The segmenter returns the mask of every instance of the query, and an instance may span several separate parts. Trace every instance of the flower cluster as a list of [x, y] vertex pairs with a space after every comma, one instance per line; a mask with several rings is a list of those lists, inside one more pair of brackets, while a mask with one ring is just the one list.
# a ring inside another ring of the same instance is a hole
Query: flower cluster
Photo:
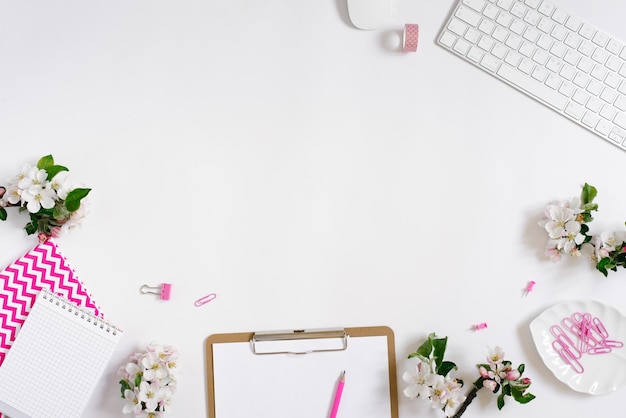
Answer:
[[148, 345], [146, 350], [135, 354], [130, 357], [130, 362], [120, 368], [118, 374], [122, 377], [120, 381], [122, 398], [126, 400], [122, 410], [124, 414], [132, 413], [137, 418], [161, 418], [167, 406], [171, 405], [171, 398], [177, 388], [177, 378], [176, 373], [178, 352], [170, 346], [163, 346], [152, 343]]
[[463, 381], [447, 376], [451, 371], [458, 369], [454, 363], [442, 360], [447, 344], [447, 337], [437, 338], [435, 334], [431, 333], [426, 341], [420, 346], [416, 352], [410, 354], [409, 358], [419, 358], [413, 373], [407, 372], [403, 373], [403, 379], [408, 385], [403, 392], [409, 398], [421, 397], [429, 400], [433, 409], [442, 409], [446, 416], [450, 417], [458, 407], [465, 399], [461, 389], [463, 385]]
[[480, 376], [473, 384], [472, 390], [465, 396], [460, 392], [464, 381], [457, 379], [453, 379], [447, 376], [450, 371], [458, 369], [454, 363], [443, 360], [448, 338], [436, 338], [435, 334], [431, 333], [426, 341], [420, 346], [416, 352], [410, 354], [409, 358], [417, 357], [419, 361], [413, 373], [407, 372], [403, 373], [403, 380], [409, 385], [403, 390], [404, 395], [410, 398], [416, 398], [421, 397], [429, 400], [434, 408], [441, 409], [447, 417], [460, 418], [476, 396], [479, 389], [486, 388], [495, 393], [501, 392], [497, 399], [498, 410], [503, 408], [505, 401], [505, 396], [511, 396], [518, 402], [522, 404], [528, 403], [535, 398], [533, 394], [526, 392], [531, 384], [530, 378], [521, 378], [525, 368], [524, 363], [514, 369], [510, 361], [504, 360], [504, 353], [500, 347], [493, 349], [488, 349], [487, 362], [477, 365]]
[[579, 257], [584, 247], [591, 247], [590, 257], [599, 271], [607, 277], [609, 270], [616, 271], [618, 266], [626, 267], [626, 232], [603, 232], [598, 237], [590, 234], [588, 225], [593, 219], [592, 212], [598, 210], [598, 205], [592, 201], [597, 195], [596, 188], [586, 183], [582, 188], [580, 198], [575, 197], [559, 202], [549, 204], [545, 209], [544, 213], [545, 217], [538, 224], [546, 230], [548, 236], [548, 240], [545, 253], [552, 261], [560, 261], [564, 255]]
[[28, 234], [38, 233], [47, 236], [58, 237], [81, 223], [86, 214], [86, 207], [80, 203], [89, 193], [91, 189], [87, 188], [75, 187], [69, 175], [69, 171], [66, 167], [55, 164], [52, 154], [41, 158], [35, 167], [25, 163], [18, 174], [9, 180], [6, 187], [0, 187], [0, 220], [7, 220], [7, 207], [19, 207], [20, 212], [27, 211], [31, 219], [24, 228]]
[[479, 388], [484, 387], [495, 393], [501, 392], [497, 399], [498, 410], [503, 408], [505, 401], [505, 396], [511, 396], [518, 402], [523, 404], [531, 401], [536, 396], [526, 392], [532, 381], [528, 378], [521, 378], [525, 368], [525, 364], [521, 364], [516, 368], [513, 367], [511, 362], [504, 359], [504, 353], [501, 347], [495, 347], [495, 349], [489, 349], [489, 353], [487, 357], [487, 363], [479, 364], [478, 366], [480, 377], [474, 383], [474, 387]]

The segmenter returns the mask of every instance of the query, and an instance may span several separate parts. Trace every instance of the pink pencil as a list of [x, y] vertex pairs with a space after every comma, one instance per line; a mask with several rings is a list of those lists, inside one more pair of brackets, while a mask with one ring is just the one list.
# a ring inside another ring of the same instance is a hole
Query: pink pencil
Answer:
[[337, 385], [336, 391], [330, 416], [330, 418], [335, 418], [337, 417], [337, 413], [339, 406], [345, 381], [345, 371], [343, 371], [341, 375], [341, 377]]

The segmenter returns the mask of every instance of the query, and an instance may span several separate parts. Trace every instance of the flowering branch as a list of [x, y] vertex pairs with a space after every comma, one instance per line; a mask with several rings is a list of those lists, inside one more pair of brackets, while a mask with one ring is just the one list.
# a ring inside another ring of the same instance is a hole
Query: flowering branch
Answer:
[[177, 388], [176, 372], [178, 355], [176, 350], [171, 347], [158, 345], [153, 343], [148, 345], [145, 351], [135, 354], [130, 358], [130, 362], [120, 368], [118, 373], [122, 378], [119, 382], [121, 386], [121, 395], [126, 401], [122, 410], [124, 414], [133, 413], [136, 417], [147, 418], [161, 418], [166, 407], [171, 404], [171, 398]]
[[594, 219], [591, 213], [598, 210], [598, 205], [593, 202], [597, 194], [596, 188], [586, 183], [582, 187], [580, 198], [575, 197], [559, 202], [549, 204], [544, 211], [545, 218], [538, 223], [548, 232], [548, 240], [545, 253], [551, 259], [556, 262], [561, 260], [564, 255], [579, 257], [585, 245], [593, 248], [591, 259], [597, 269], [606, 277], [609, 270], [616, 271], [619, 266], [626, 267], [626, 233], [622, 231], [618, 232], [604, 232], [597, 236], [590, 234], [588, 224]]
[[462, 380], [448, 378], [447, 374], [452, 370], [458, 369], [454, 363], [442, 361], [448, 338], [436, 338], [434, 334], [430, 334], [427, 341], [415, 352], [410, 354], [409, 358], [417, 357], [420, 361], [416, 366], [416, 373], [405, 372], [402, 379], [409, 384], [404, 390], [405, 397], [413, 398], [422, 397], [430, 400], [433, 408], [441, 408], [447, 417], [460, 418], [482, 388], [487, 388], [494, 393], [500, 392], [497, 399], [497, 406], [500, 411], [504, 406], [506, 396], [511, 396], [518, 402], [522, 404], [528, 403], [535, 398], [533, 394], [526, 392], [531, 383], [530, 378], [521, 378], [525, 368], [524, 363], [514, 369], [511, 362], [504, 359], [504, 353], [501, 348], [497, 347], [493, 350], [489, 349], [487, 363], [477, 364], [480, 375], [466, 397], [459, 392], [463, 384]]
[[0, 220], [5, 221], [7, 217], [7, 207], [18, 207], [19, 212], [28, 211], [30, 220], [24, 228], [29, 235], [37, 232], [46, 236], [59, 236], [66, 231], [80, 224], [86, 213], [84, 206], [80, 203], [89, 193], [91, 189], [74, 187], [68, 174], [69, 170], [63, 166], [55, 164], [52, 154], [41, 158], [33, 168], [28, 164], [24, 164], [18, 174], [8, 182], [6, 187], [0, 186]]

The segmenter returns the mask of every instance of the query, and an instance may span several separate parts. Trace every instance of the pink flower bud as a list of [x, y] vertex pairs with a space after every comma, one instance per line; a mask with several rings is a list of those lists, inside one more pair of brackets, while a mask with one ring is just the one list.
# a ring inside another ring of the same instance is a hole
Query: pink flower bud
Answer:
[[516, 369], [512, 369], [506, 373], [506, 378], [509, 380], [513, 381], [518, 380], [521, 376], [520, 372]]
[[526, 377], [522, 379], [522, 383], [525, 385], [529, 386], [531, 383], [531, 379], [527, 377]]
[[480, 366], [479, 368], [479, 372], [481, 376], [481, 377], [485, 378], [489, 378], [489, 374], [487, 370], [484, 366]]
[[497, 386], [497, 382], [493, 380], [484, 380], [483, 382], [483, 386], [493, 392], [496, 390]]

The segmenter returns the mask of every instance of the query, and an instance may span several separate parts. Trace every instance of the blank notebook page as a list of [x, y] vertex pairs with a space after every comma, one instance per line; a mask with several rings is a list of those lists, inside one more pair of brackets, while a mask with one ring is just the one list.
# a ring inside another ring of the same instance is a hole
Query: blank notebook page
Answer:
[[63, 298], [42, 289], [39, 295], [7, 356], [0, 369], [0, 411], [14, 418], [48, 418], [52, 417], [77, 418], [81, 416], [115, 349], [123, 333], [118, 329], [100, 318], [96, 317]]

